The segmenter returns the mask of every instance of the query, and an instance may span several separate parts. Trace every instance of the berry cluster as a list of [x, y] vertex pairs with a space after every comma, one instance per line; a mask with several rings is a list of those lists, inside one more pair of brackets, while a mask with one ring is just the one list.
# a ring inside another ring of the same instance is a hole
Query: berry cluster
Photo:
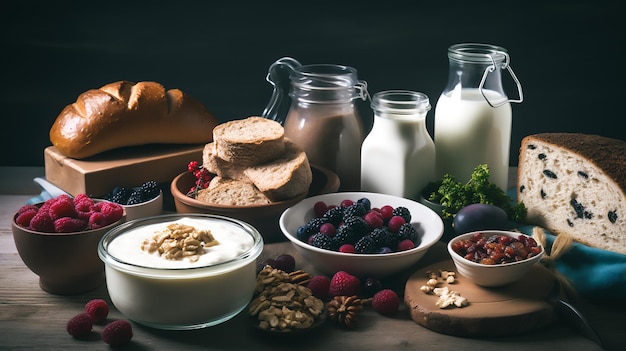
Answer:
[[414, 226], [411, 225], [411, 213], [405, 206], [394, 207], [387, 205], [372, 209], [370, 199], [362, 198], [355, 202], [348, 199], [341, 201], [340, 205], [328, 205], [322, 201], [315, 203], [313, 209], [316, 216], [297, 229], [297, 237], [301, 240], [319, 248], [347, 253], [369, 254], [374, 253], [387, 253], [408, 250], [419, 245], [421, 239]]
[[481, 232], [477, 232], [467, 239], [455, 241], [451, 245], [452, 250], [461, 256], [468, 260], [478, 263], [490, 265], [502, 264], [520, 261], [537, 255], [541, 252], [541, 248], [537, 243], [534, 238], [520, 234], [517, 238], [505, 235], [493, 235], [489, 237], [485, 237]]
[[196, 198], [198, 191], [207, 188], [214, 175], [205, 168], [197, 161], [192, 161], [187, 165], [188, 172], [192, 173], [196, 180], [194, 185], [188, 190], [187, 196], [194, 198]]
[[123, 205], [133, 205], [145, 202], [155, 198], [160, 194], [160, 189], [157, 182], [153, 180], [145, 182], [138, 187], [128, 188], [120, 186], [116, 187], [109, 193], [104, 196], [103, 199]]
[[124, 209], [118, 204], [106, 201], [96, 202], [84, 194], [79, 194], [73, 198], [68, 195], [61, 195], [56, 198], [50, 199], [44, 202], [41, 206], [31, 205], [25, 205], [20, 208], [15, 219], [16, 223], [21, 226], [28, 229], [40, 232], [53, 233], [66, 233], [97, 229], [106, 226], [119, 220], [124, 215]]
[[[66, 325], [66, 331], [72, 336], [76, 338], [84, 338], [92, 332], [94, 324], [101, 324], [105, 323], [109, 312], [109, 308], [107, 302], [101, 299], [93, 299], [86, 304], [84, 312], [80, 313], [69, 320]], [[113, 321], [105, 325], [101, 335], [104, 342], [112, 346], [124, 344], [130, 341], [133, 335], [132, 326], [127, 320], [122, 319]]]

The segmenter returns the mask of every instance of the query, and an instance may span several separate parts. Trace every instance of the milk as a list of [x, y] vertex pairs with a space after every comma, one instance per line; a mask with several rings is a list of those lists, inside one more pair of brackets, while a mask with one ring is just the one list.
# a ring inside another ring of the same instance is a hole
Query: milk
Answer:
[[[434, 139], [436, 150], [436, 167], [439, 178], [448, 173], [453, 175], [457, 181], [465, 182], [470, 179], [471, 173], [476, 166], [484, 163], [488, 164], [490, 171], [490, 180], [504, 190], [507, 190], [510, 139], [512, 122], [511, 106], [508, 102], [496, 108], [491, 107], [477, 88], [459, 89], [441, 95], [436, 105], [435, 114]], [[491, 102], [498, 102], [505, 98], [496, 92], [488, 90], [483, 90]]]

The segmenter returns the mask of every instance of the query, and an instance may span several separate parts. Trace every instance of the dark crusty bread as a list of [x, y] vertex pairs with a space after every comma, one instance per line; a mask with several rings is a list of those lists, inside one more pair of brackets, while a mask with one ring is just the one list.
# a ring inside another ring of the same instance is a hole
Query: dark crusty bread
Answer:
[[166, 90], [161, 84], [154, 82], [139, 82], [119, 81], [104, 86], [98, 89], [91, 89], [81, 94], [75, 102], [65, 107], [58, 116], [51, 128], [49, 134], [51, 143], [62, 153], [70, 158], [83, 159], [115, 148], [148, 144], [200, 144], [210, 142], [213, 137], [213, 129], [218, 123], [217, 119], [199, 102], [178, 89]]
[[556, 234], [570, 235], [573, 239], [589, 246], [626, 254], [626, 142], [601, 136], [576, 133], [545, 133], [527, 136], [522, 140], [518, 165], [518, 200], [523, 202], [528, 209], [528, 222], [544, 227]]
[[213, 139], [217, 156], [226, 161], [238, 164], [242, 166], [255, 165], [272, 161], [282, 156], [285, 150], [284, 145], [284, 128], [277, 122], [269, 119], [253, 116], [244, 119], [234, 120], [220, 124], [213, 129]]

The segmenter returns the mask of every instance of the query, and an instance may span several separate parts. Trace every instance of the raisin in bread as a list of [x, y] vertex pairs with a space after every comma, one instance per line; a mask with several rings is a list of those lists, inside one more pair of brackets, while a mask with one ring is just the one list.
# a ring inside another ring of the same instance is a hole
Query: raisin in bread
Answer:
[[285, 150], [284, 139], [284, 128], [277, 122], [269, 119], [253, 116], [243, 119], [230, 121], [217, 125], [213, 130], [213, 141], [215, 144], [215, 149], [218, 156], [225, 161], [236, 163], [243, 166], [255, 165], [275, 160], [283, 155]]
[[601, 136], [572, 133], [545, 133], [527, 136], [522, 140], [519, 157], [517, 199], [524, 203], [528, 210], [528, 222], [545, 228], [556, 234], [570, 235], [573, 239], [589, 246], [620, 253], [626, 254], [626, 142]]

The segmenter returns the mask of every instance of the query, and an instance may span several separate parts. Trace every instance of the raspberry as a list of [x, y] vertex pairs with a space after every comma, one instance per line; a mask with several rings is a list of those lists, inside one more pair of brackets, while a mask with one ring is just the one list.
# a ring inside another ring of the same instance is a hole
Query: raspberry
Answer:
[[334, 274], [330, 282], [329, 291], [329, 296], [338, 296], [343, 295], [347, 296], [358, 295], [359, 290], [360, 286], [360, 280], [356, 277], [344, 271], [339, 271]]
[[36, 206], [31, 204], [27, 205], [24, 205], [18, 209], [17, 214], [21, 214], [25, 212], [34, 210], [36, 212], [40, 209]]
[[90, 317], [94, 323], [99, 323], [105, 321], [108, 315], [109, 311], [109, 307], [106, 301], [99, 299], [91, 299], [85, 306], [85, 311]]
[[54, 232], [54, 221], [46, 210], [41, 210], [35, 215], [34, 215], [30, 222], [30, 229], [34, 230], [34, 231], [50, 233]]
[[379, 228], [383, 226], [383, 218], [381, 214], [378, 212], [373, 210], [369, 212], [363, 217], [364, 219], [370, 227], [371, 228]]
[[327, 236], [333, 238], [336, 233], [336, 229], [334, 225], [330, 223], [325, 223], [320, 227], [319, 232]]
[[48, 210], [51, 217], [55, 220], [63, 217], [67, 217], [74, 218], [78, 215], [74, 205], [73, 200], [67, 196], [61, 195], [54, 200], [50, 205]]
[[295, 268], [295, 261], [294, 257], [288, 254], [282, 254], [275, 258], [275, 264], [277, 265], [273, 266], [273, 267], [281, 270], [288, 273], [292, 272]]
[[389, 220], [393, 215], [393, 207], [389, 205], [385, 205], [380, 208], [380, 212], [383, 218], [383, 220]]
[[313, 295], [318, 298], [324, 300], [329, 297], [330, 280], [325, 276], [319, 275], [311, 278], [311, 279], [307, 285], [307, 287], [311, 290]]
[[85, 194], [81, 193], [82, 194], [77, 194], [73, 200], [76, 211], [81, 212], [90, 212], [91, 208], [94, 204], [94, 201]]
[[37, 213], [37, 209], [27, 209], [18, 214], [15, 220], [18, 225], [23, 227], [28, 228], [32, 219]]
[[102, 338], [104, 342], [108, 344], [113, 346], [122, 344], [126, 343], [130, 341], [133, 335], [132, 327], [130, 323], [126, 320], [116, 320], [106, 325], [102, 331]]
[[397, 233], [402, 225], [406, 223], [406, 222], [403, 217], [399, 216], [392, 216], [389, 220], [387, 226], [390, 231], [394, 233]]
[[314, 211], [316, 217], [320, 217], [324, 215], [324, 214], [328, 209], [328, 207], [326, 203], [322, 201], [319, 201], [315, 203], [313, 207]]
[[83, 220], [76, 218], [65, 217], [61, 217], [54, 221], [54, 228], [56, 233], [69, 233], [82, 231], [87, 228], [87, 222]]
[[89, 218], [88, 224], [88, 228], [89, 230], [98, 229], [106, 226], [110, 223], [106, 215], [100, 212], [92, 212]]
[[72, 336], [76, 338], [80, 338], [85, 336], [89, 334], [92, 330], [93, 326], [93, 322], [88, 313], [82, 313], [75, 316], [67, 322], [66, 328], [67, 332]]
[[397, 312], [400, 304], [400, 300], [397, 294], [393, 290], [389, 289], [384, 289], [377, 292], [373, 297], [371, 303], [374, 310], [381, 314], [387, 315], [391, 315]]
[[354, 245], [350, 244], [344, 244], [339, 247], [338, 251], [344, 253], [355, 253], [355, 249]]
[[397, 246], [397, 251], [404, 251], [412, 249], [416, 246], [415, 245], [410, 239], [405, 239], [401, 241], [400, 241]]
[[346, 208], [354, 204], [354, 202], [353, 201], [349, 199], [346, 199], [341, 201], [340, 206]]
[[110, 221], [114, 222], [123, 217], [124, 211], [123, 207], [121, 205], [111, 202], [101, 202], [99, 207], [100, 212], [104, 214], [108, 217]]

